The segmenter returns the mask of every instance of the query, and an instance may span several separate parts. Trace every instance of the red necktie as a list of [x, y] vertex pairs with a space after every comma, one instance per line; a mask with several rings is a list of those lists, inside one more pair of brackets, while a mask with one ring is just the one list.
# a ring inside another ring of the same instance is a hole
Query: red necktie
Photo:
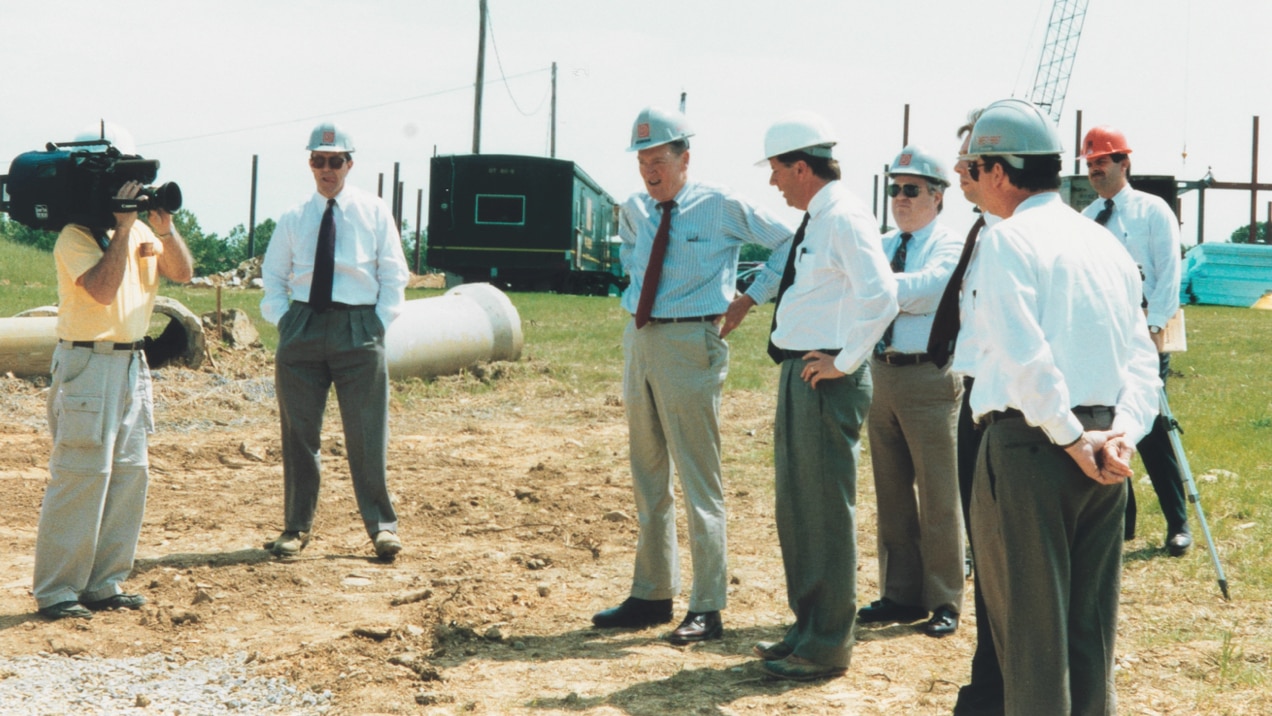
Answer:
[[332, 301], [332, 290], [334, 274], [335, 239], [335, 228], [333, 210], [335, 199], [328, 199], [327, 208], [323, 215], [315, 253], [313, 277], [308, 302], [313, 308], [320, 311], [329, 308]]
[[635, 317], [636, 327], [640, 329], [649, 322], [662, 270], [664, 259], [669, 242], [670, 224], [670, 213], [675, 204], [673, 200], [657, 204], [663, 211], [660, 224], [655, 235], [644, 277]]

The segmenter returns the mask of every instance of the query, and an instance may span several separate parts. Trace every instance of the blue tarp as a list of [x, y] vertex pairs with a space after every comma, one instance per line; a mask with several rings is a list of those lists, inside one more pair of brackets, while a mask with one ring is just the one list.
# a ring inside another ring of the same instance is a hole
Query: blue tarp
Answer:
[[1186, 253], [1181, 272], [1181, 303], [1250, 307], [1266, 293], [1272, 292], [1272, 245], [1256, 244], [1207, 243], [1196, 246]]

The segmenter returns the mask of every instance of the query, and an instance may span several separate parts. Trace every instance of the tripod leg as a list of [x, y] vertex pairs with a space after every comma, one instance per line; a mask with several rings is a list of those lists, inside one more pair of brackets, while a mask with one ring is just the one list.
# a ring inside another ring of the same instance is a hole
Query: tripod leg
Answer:
[[1180, 472], [1187, 498], [1193, 505], [1208, 546], [1211, 557], [1217, 574], [1219, 587], [1225, 600], [1230, 600], [1228, 584], [1213, 541], [1190, 466], [1185, 455], [1180, 437], [1181, 430], [1170, 409], [1164, 386], [1159, 392], [1161, 408], [1161, 414], [1167, 423], [1171, 445], [1180, 465]]

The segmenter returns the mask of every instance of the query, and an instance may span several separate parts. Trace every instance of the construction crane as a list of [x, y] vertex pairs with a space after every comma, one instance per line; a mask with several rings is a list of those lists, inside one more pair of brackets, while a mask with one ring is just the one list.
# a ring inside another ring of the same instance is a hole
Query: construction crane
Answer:
[[1055, 0], [1048, 25], [1032, 90], [1030, 100], [1050, 116], [1058, 124], [1074, 62], [1089, 0]]

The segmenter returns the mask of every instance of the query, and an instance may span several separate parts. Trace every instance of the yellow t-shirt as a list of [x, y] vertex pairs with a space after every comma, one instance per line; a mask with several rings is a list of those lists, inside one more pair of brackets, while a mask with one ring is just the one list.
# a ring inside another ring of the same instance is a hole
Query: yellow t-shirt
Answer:
[[104, 253], [86, 227], [73, 224], [65, 225], [53, 247], [58, 279], [59, 303], [57, 335], [62, 340], [129, 342], [141, 340], [147, 332], [159, 284], [158, 261], [164, 247], [144, 221], [137, 220], [130, 231], [128, 258], [123, 278], [114, 300], [108, 305], [99, 304], [84, 288], [76, 283], [77, 279], [100, 261]]

